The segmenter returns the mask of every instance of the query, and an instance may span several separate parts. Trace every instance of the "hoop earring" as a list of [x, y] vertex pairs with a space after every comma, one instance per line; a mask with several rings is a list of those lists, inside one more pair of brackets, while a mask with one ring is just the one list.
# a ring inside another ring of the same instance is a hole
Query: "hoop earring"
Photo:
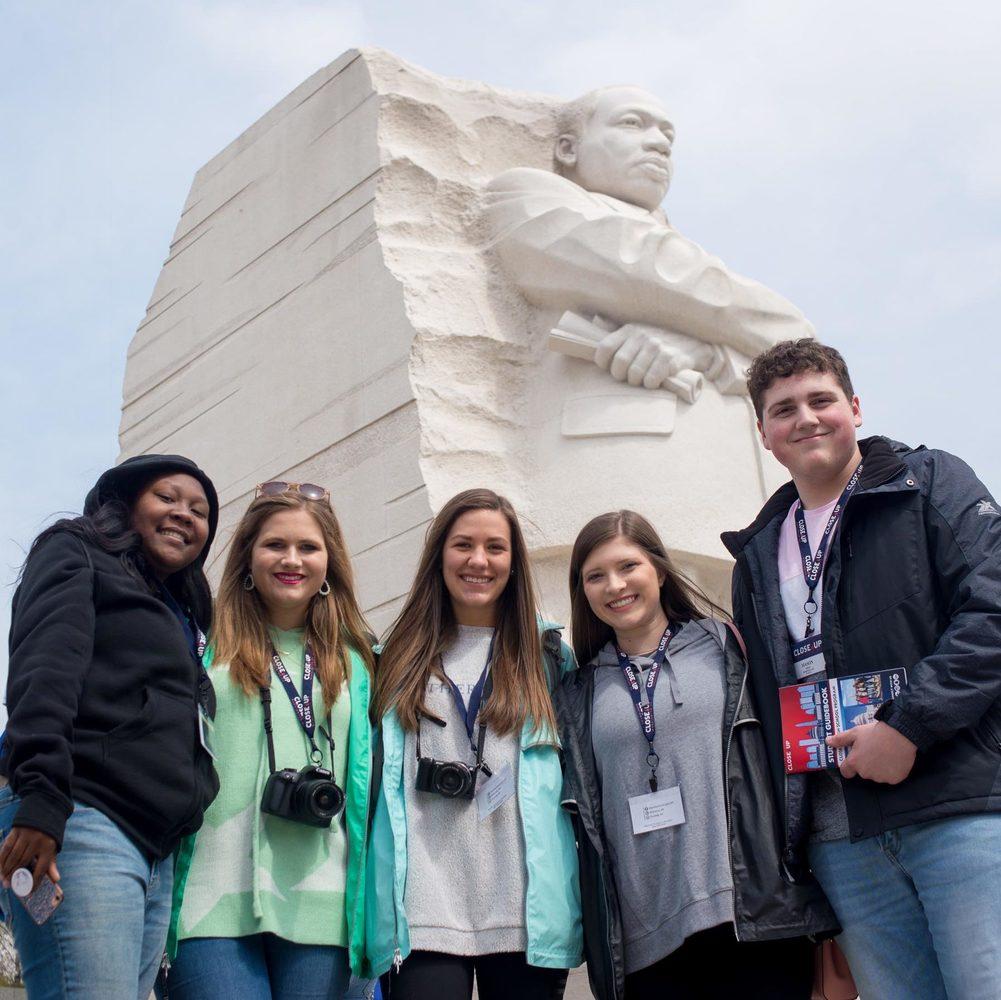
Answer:
[[331, 593], [331, 588], [328, 580], [324, 579], [323, 583], [318, 591], [319, 595], [326, 597]]
[[243, 586], [244, 590], [249, 592], [255, 590], [255, 584], [252, 575], [249, 571], [245, 577], [243, 582]]

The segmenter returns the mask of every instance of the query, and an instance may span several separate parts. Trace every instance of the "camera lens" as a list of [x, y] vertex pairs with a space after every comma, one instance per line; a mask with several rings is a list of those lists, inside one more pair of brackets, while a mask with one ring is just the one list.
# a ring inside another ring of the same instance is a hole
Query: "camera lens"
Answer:
[[313, 782], [308, 794], [308, 809], [319, 818], [326, 818], [336, 816], [344, 806], [344, 795], [342, 791], [334, 782], [321, 780]]
[[456, 762], [446, 762], [439, 765], [437, 772], [437, 790], [439, 794], [449, 797], [459, 797], [468, 793], [470, 786], [470, 773], [468, 769]]

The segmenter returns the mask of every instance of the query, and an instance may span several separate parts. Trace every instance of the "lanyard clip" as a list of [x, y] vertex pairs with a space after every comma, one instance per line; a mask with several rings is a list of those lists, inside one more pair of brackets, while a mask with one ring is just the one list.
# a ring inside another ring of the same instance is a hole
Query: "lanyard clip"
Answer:
[[658, 784], [656, 774], [660, 761], [659, 755], [652, 750], [648, 753], [646, 761], [651, 770], [649, 781], [650, 792], [656, 792], [658, 789]]

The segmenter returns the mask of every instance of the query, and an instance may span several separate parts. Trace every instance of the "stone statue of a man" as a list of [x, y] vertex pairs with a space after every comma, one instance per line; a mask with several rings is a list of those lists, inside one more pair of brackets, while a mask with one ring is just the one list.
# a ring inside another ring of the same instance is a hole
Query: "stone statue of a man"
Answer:
[[660, 207], [672, 179], [674, 129], [660, 100], [640, 88], [617, 85], [592, 92], [562, 108], [554, 152], [555, 172], [523, 167], [506, 170], [489, 183], [485, 212], [504, 269], [530, 303], [545, 310], [557, 310], [578, 324], [591, 324], [591, 350], [580, 353], [560, 345], [574, 337], [550, 339], [550, 346], [586, 358], [630, 385], [679, 390], [678, 376], [704, 373], [724, 393], [742, 393], [745, 361], [779, 340], [812, 335], [814, 329], [797, 308], [771, 289], [737, 274], [671, 226]]

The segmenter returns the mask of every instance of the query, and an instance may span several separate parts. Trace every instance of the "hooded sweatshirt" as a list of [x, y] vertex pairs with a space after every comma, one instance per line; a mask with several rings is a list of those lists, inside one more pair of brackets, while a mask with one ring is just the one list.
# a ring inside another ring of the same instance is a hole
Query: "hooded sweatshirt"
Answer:
[[[20, 803], [12, 824], [47, 832], [60, 846], [74, 800], [102, 811], [151, 858], [166, 858], [183, 835], [197, 829], [219, 786], [210, 759], [199, 738], [198, 703], [212, 713], [211, 691], [176, 613], [164, 598], [128, 571], [120, 559], [68, 528], [46, 532], [30, 553], [13, 601], [9, 648], [7, 749], [0, 765]], [[180, 456], [148, 455], [128, 460], [103, 474], [87, 497], [84, 516], [91, 516], [110, 498], [130, 503], [147, 483], [173, 471], [191, 475], [202, 484], [209, 502], [209, 535], [196, 564], [204, 563], [218, 520], [218, 499], [210, 480], [195, 464]]]

